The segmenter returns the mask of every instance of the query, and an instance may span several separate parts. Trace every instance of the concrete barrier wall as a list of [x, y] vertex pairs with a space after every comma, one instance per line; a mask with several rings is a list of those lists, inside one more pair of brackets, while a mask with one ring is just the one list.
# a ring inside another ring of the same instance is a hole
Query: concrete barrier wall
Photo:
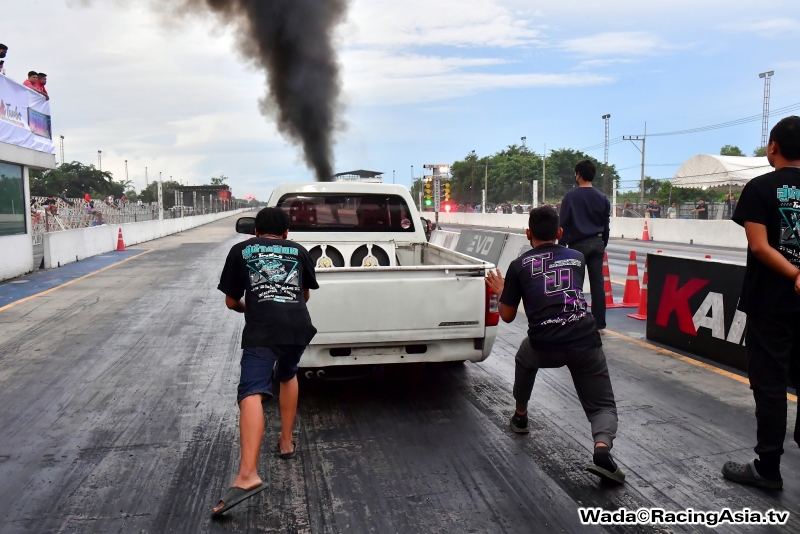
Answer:
[[20, 234], [22, 235], [0, 236], [0, 280], [4, 280], [12, 278], [33, 270], [33, 254], [32, 239], [30, 234]]
[[[641, 239], [646, 219], [650, 236], [652, 240], [675, 243], [692, 243], [700, 245], [741, 248], [747, 248], [746, 238], [743, 228], [730, 220], [712, 220], [708, 221], [694, 220], [624, 218], [611, 218], [610, 233], [611, 237]], [[526, 229], [528, 216], [523, 214], [441, 213], [439, 219], [442, 224], [453, 224], [483, 226], [504, 229]]]
[[[180, 218], [113, 225], [107, 225], [48, 233], [44, 235], [44, 260], [45, 268], [53, 268], [90, 257], [116, 250], [119, 229], [122, 229], [124, 244], [129, 246], [156, 239], [241, 213], [246, 210], [234, 211]], [[21, 236], [26, 238], [30, 247], [30, 236]]]

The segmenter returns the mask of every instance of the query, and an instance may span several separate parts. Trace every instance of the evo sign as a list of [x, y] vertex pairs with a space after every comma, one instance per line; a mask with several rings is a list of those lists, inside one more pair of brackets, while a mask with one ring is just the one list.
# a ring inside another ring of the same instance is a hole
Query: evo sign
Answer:
[[747, 314], [736, 309], [739, 299], [746, 269], [743, 265], [667, 256], [660, 254], [648, 254], [648, 283], [647, 338], [743, 371], [747, 369], [744, 335]]
[[497, 265], [508, 235], [507, 233], [488, 231], [479, 231], [462, 229], [455, 251]]

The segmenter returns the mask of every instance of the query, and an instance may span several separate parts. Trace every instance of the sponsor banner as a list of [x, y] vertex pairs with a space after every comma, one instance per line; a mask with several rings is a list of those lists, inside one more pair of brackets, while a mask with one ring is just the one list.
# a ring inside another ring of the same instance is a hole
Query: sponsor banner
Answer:
[[462, 229], [455, 251], [497, 265], [508, 235], [507, 233], [488, 231], [484, 231], [468, 230]]
[[648, 279], [647, 338], [746, 372], [746, 355], [744, 341], [746, 314], [736, 309], [739, 300], [745, 272], [745, 266], [706, 260], [699, 260], [669, 256], [661, 254], [648, 254]]
[[55, 154], [55, 146], [52, 140], [52, 134], [49, 102], [40, 94], [0, 74], [0, 142], [51, 154]]

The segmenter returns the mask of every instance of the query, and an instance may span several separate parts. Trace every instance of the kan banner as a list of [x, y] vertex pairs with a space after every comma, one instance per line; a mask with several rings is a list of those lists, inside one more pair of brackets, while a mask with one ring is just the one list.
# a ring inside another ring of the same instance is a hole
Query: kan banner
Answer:
[[455, 251], [497, 265], [504, 247], [508, 234], [499, 232], [468, 230], [464, 229], [461, 232]]
[[52, 133], [49, 101], [42, 95], [31, 89], [0, 75], [0, 142], [46, 153], [55, 154], [55, 146], [52, 139]]
[[648, 254], [648, 271], [647, 338], [743, 371], [747, 370], [744, 337], [746, 322], [746, 314], [737, 308], [745, 273], [745, 266], [710, 260], [700, 260], [656, 254]]

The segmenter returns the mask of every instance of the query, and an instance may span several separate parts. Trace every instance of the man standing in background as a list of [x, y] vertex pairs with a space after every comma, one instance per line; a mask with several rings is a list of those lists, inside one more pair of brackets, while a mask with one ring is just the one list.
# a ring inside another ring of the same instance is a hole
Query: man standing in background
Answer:
[[610, 204], [608, 198], [600, 191], [594, 188], [592, 183], [596, 173], [596, 167], [593, 161], [586, 159], [577, 163], [575, 167], [575, 180], [578, 186], [567, 193], [563, 199], [560, 216], [563, 233], [559, 243], [583, 253], [590, 285], [592, 314], [602, 335], [606, 327], [606, 313], [603, 268], [603, 260], [610, 233]]

